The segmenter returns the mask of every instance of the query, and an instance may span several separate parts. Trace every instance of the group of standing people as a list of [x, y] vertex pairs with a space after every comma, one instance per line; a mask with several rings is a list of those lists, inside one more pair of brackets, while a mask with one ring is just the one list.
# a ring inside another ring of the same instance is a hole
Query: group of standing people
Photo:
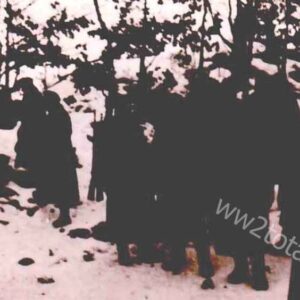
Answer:
[[[199, 263], [199, 274], [205, 278], [203, 288], [213, 288], [214, 269], [210, 253], [212, 244], [218, 254], [232, 255], [234, 261], [234, 268], [227, 281], [233, 284], [250, 283], [255, 290], [265, 290], [269, 288], [265, 264], [266, 242], [251, 235], [216, 213], [220, 200], [256, 219], [263, 218], [268, 221], [268, 216], [273, 200], [274, 185], [280, 185], [279, 202], [281, 210], [281, 224], [286, 235], [299, 237], [297, 205], [300, 195], [300, 186], [298, 181], [300, 144], [300, 116], [296, 99], [289, 87], [287, 80], [279, 75], [273, 76], [257, 76], [253, 93], [246, 93], [242, 99], [238, 98], [234, 83], [227, 79], [221, 84], [201, 74], [192, 86], [190, 96], [184, 101], [173, 95], [158, 91], [151, 94], [111, 99], [114, 106], [112, 110], [108, 110], [104, 121], [94, 123], [94, 159], [91, 184], [107, 194], [107, 218], [106, 223], [110, 240], [117, 245], [119, 263], [126, 266], [134, 264], [128, 246], [134, 242], [137, 246], [139, 260], [143, 262], [161, 261], [164, 269], [179, 275], [186, 267], [186, 246], [191, 242], [195, 247]], [[32, 201], [42, 207], [50, 203], [54, 204], [60, 209], [60, 215], [53, 225], [60, 228], [71, 223], [70, 208], [75, 207], [80, 203], [76, 170], [78, 163], [75, 150], [71, 142], [72, 128], [70, 117], [63, 107], [57, 94], [49, 91], [40, 93], [29, 77], [18, 81], [12, 91], [2, 91], [3, 102], [9, 114], [1, 116], [1, 121], [10, 115], [6, 123], [14, 126], [17, 121], [21, 122], [18, 132], [15, 167], [20, 170], [24, 169], [36, 188]], [[297, 299], [292, 295], [297, 286], [299, 263], [294, 260], [290, 299]], [[21, 101], [8, 101], [12, 93], [17, 93]], [[164, 244], [163, 255], [158, 255], [158, 244]]]
[[[255, 290], [267, 290], [269, 285], [266, 273], [265, 254], [269, 243], [252, 235], [216, 213], [220, 200], [256, 220], [263, 219], [267, 222], [260, 234], [268, 237], [269, 214], [274, 198], [274, 185], [280, 185], [279, 202], [281, 212], [281, 224], [286, 234], [297, 236], [297, 205], [300, 186], [298, 181], [300, 144], [300, 117], [297, 101], [286, 79], [279, 75], [269, 76], [258, 73], [254, 89], [238, 99], [234, 82], [226, 80], [221, 84], [205, 76], [199, 76], [186, 100], [181, 101], [175, 96], [157, 92], [150, 95], [139, 95], [136, 101], [130, 101], [130, 97], [115, 99], [115, 108], [112, 115], [107, 115], [106, 120], [95, 125], [95, 142], [98, 148], [98, 176], [99, 186], [107, 193], [107, 226], [112, 241], [116, 243], [120, 265], [130, 265], [134, 263], [129, 250], [129, 244], [136, 243], [138, 251], [140, 261], [149, 262], [157, 260], [154, 244], [163, 243], [167, 250], [162, 257], [163, 268], [177, 274], [183, 271], [186, 265], [186, 246], [192, 242], [196, 250], [199, 263], [199, 274], [205, 278], [203, 288], [212, 288], [214, 271], [210, 251], [212, 244], [218, 253], [233, 256], [234, 268], [227, 281], [232, 284], [250, 283]], [[144, 127], [149, 123], [153, 125], [152, 136], [150, 140]]]

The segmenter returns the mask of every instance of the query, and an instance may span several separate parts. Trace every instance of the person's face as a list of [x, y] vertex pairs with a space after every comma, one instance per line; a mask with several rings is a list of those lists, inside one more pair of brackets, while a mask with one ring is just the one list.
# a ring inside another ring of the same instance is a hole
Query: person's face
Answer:
[[15, 101], [22, 101], [24, 97], [24, 91], [21, 87], [20, 89], [13, 92], [11, 96], [12, 96], [12, 100]]

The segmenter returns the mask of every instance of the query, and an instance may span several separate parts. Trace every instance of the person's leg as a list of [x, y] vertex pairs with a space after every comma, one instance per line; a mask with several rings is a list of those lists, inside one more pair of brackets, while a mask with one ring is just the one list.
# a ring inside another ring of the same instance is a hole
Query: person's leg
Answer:
[[187, 237], [187, 221], [186, 217], [187, 205], [182, 204], [183, 199], [185, 199], [184, 194], [184, 190], [181, 186], [179, 189], [176, 185], [176, 188], [171, 189], [165, 194], [165, 198], [163, 200], [163, 209], [161, 226], [163, 234], [163, 241], [165, 245], [165, 253], [162, 265], [162, 267], [164, 270], [173, 272], [173, 274], [178, 274], [182, 272], [186, 263], [186, 253], [185, 249]]
[[210, 248], [208, 244], [204, 245], [200, 242], [195, 243], [199, 265], [199, 275], [205, 278], [209, 278], [215, 275], [214, 269], [211, 260], [210, 252]]
[[253, 288], [254, 289], [258, 291], [265, 291], [269, 289], [269, 285], [268, 280], [266, 274], [265, 257], [263, 252], [258, 252], [253, 255], [252, 260], [252, 273], [251, 284]]
[[292, 260], [292, 264], [291, 271], [289, 287], [288, 300], [296, 300], [300, 299], [300, 283], [299, 285], [300, 279], [300, 262], [296, 260]]
[[72, 223], [72, 220], [70, 216], [70, 209], [67, 207], [60, 207], [60, 213], [58, 219], [53, 222], [53, 226], [56, 228], [63, 227], [68, 225]]
[[135, 205], [135, 211], [134, 215], [135, 221], [133, 225], [135, 233], [137, 248], [137, 254], [139, 262], [144, 263], [149, 263], [149, 264], [161, 261], [161, 259], [159, 256], [159, 252], [155, 245], [158, 240], [157, 233], [158, 230], [157, 225], [158, 220], [155, 208], [154, 193], [149, 192], [148, 189], [142, 189], [136, 197]]
[[[249, 282], [249, 268], [246, 245], [247, 237], [248, 233], [240, 228], [239, 226], [235, 225], [233, 221], [231, 221], [228, 226], [225, 221], [224, 225], [226, 229], [226, 238], [225, 243], [227, 243], [228, 253], [233, 259], [234, 266], [232, 272], [228, 275], [227, 279], [228, 283], [233, 284], [240, 284]], [[239, 210], [243, 213], [247, 212], [247, 198], [244, 196], [247, 195], [247, 189], [246, 185], [244, 181], [240, 181], [236, 184], [228, 183], [224, 186], [224, 190], [223, 199], [224, 203], [229, 203], [231, 208], [235, 208]]]
[[117, 246], [118, 260], [119, 264], [123, 266], [131, 266], [133, 263], [130, 256], [128, 244], [124, 242], [119, 241], [116, 245]]
[[234, 268], [232, 272], [228, 275], [227, 281], [232, 284], [236, 284], [247, 283], [249, 280], [249, 269], [247, 256], [243, 254], [239, 253], [238, 253], [233, 256], [234, 264]]
[[206, 228], [204, 228], [205, 224], [201, 224], [203, 228], [202, 233], [200, 233], [200, 236], [198, 240], [194, 242], [195, 248], [196, 249], [199, 266], [199, 275], [205, 278], [209, 278], [213, 276], [215, 274], [213, 266], [211, 261], [210, 248], [210, 242], [208, 236], [206, 232]]
[[210, 245], [208, 240], [203, 236], [202, 237], [199, 241], [194, 242], [197, 254], [199, 267], [199, 272], [198, 270], [199, 275], [205, 279], [200, 287], [205, 290], [210, 289], [214, 289], [215, 287], [214, 283], [212, 279], [215, 273], [214, 270], [211, 260], [210, 249]]
[[176, 275], [181, 273], [186, 265], [186, 259], [185, 242], [181, 241], [173, 241], [168, 243], [168, 248], [169, 252], [166, 258], [164, 259], [162, 267], [164, 270], [169, 271]]
[[[251, 264], [251, 284], [253, 288], [258, 291], [263, 291], [268, 290], [269, 286], [268, 280], [266, 274], [265, 255], [267, 247], [266, 242], [262, 239], [249, 235], [249, 253]], [[252, 198], [258, 200], [253, 201], [253, 205], [249, 211], [249, 214], [255, 218], [259, 222], [255, 222], [255, 227], [261, 226], [263, 220], [264, 228], [260, 232], [261, 237], [266, 237], [268, 236], [270, 224], [269, 223], [270, 199], [272, 195], [273, 186], [267, 183], [255, 183], [255, 186], [253, 186], [253, 191]]]
[[155, 245], [155, 242], [152, 242], [148, 240], [141, 240], [137, 243], [138, 255], [138, 260], [142, 263], [146, 263], [153, 264], [151, 263], [161, 262], [162, 259], [161, 254]]

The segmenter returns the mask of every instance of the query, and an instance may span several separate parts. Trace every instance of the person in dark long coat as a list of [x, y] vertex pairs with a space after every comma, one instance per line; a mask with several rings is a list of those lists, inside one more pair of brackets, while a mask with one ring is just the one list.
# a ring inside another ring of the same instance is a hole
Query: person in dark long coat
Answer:
[[162, 155], [161, 161], [163, 178], [162, 183], [162, 207], [163, 215], [161, 227], [165, 241], [170, 247], [170, 259], [164, 263], [164, 268], [177, 274], [184, 270], [186, 263], [186, 257], [185, 248], [188, 242], [194, 242], [200, 265], [199, 274], [208, 279], [213, 276], [214, 272], [210, 257], [210, 245], [211, 241], [209, 232], [212, 210], [218, 198], [218, 192], [215, 168], [218, 159], [217, 155], [216, 134], [217, 107], [216, 98], [211, 89], [212, 82], [207, 78], [201, 78], [200, 84], [186, 102], [170, 98], [168, 102], [168, 107], [160, 139]]
[[70, 208], [75, 207], [80, 203], [79, 196], [78, 182], [76, 170], [77, 162], [75, 151], [71, 141], [72, 131], [72, 126], [70, 117], [61, 104], [59, 96], [55, 93], [47, 90], [44, 94], [45, 116], [45, 121], [44, 142], [45, 144], [43, 156], [41, 175], [37, 189], [37, 195], [38, 203], [42, 206], [50, 203], [55, 205], [59, 208], [60, 212], [59, 218], [53, 223], [54, 227], [61, 227], [71, 223], [70, 212]]
[[19, 91], [23, 99], [18, 106], [17, 115], [17, 119], [21, 121], [21, 125], [18, 131], [18, 139], [15, 148], [16, 156], [15, 167], [25, 169], [30, 175], [33, 181], [36, 181], [39, 176], [41, 162], [45, 159], [44, 154], [44, 147], [45, 113], [42, 99], [42, 95], [34, 85], [32, 79], [28, 78], [23, 78], [17, 82], [14, 88], [17, 91]]
[[282, 240], [283, 244], [287, 240], [285, 244], [281, 245], [289, 256], [292, 258], [292, 264], [288, 300], [295, 300], [300, 298], [300, 290], [299, 286], [300, 280], [300, 233], [299, 210], [300, 188], [300, 162], [299, 158], [300, 148], [300, 109], [296, 98], [286, 80], [280, 92], [283, 100], [280, 107], [280, 118], [278, 122], [279, 126], [277, 144], [277, 172], [279, 180], [279, 207], [281, 211], [280, 219], [280, 223], [283, 229], [284, 238]]
[[184, 214], [183, 210], [185, 206], [184, 199], [181, 199], [179, 193], [183, 188], [183, 183], [180, 181], [183, 175], [180, 171], [184, 155], [180, 150], [184, 147], [181, 143], [185, 142], [181, 140], [184, 129], [182, 126], [182, 118], [185, 114], [182, 110], [180, 115], [179, 103], [176, 98], [170, 96], [165, 93], [160, 96], [161, 108], [161, 114], [159, 117], [159, 124], [157, 130], [156, 142], [157, 152], [157, 159], [159, 163], [158, 179], [159, 193], [161, 195], [159, 200], [160, 212], [160, 223], [161, 239], [169, 251], [168, 257], [164, 258], [163, 265], [163, 269], [179, 273], [185, 265], [185, 249], [186, 239], [183, 240], [184, 232], [181, 221]]
[[[237, 225], [234, 224], [234, 217], [230, 220], [224, 221], [224, 225], [227, 229], [228, 234], [223, 236], [234, 259], [234, 271], [229, 275], [228, 281], [233, 284], [249, 282], [255, 290], [267, 290], [269, 286], [266, 275], [264, 254], [268, 243], [269, 211], [272, 201], [274, 183], [278, 183], [276, 176], [276, 164], [278, 150], [277, 137], [280, 133], [280, 119], [281, 103], [285, 100], [280, 92], [282, 87], [276, 77], [261, 76], [257, 80], [255, 93], [245, 98], [241, 103], [233, 104], [228, 124], [230, 124], [230, 135], [225, 163], [224, 184], [222, 199], [225, 204], [230, 204], [231, 208], [239, 210], [240, 217], [247, 216], [247, 220]], [[251, 230], [257, 228], [258, 237], [251, 234]], [[243, 228], [244, 223], [248, 221], [250, 225]], [[248, 259], [252, 266], [250, 273]]]
[[140, 118], [132, 109], [131, 103], [120, 103], [117, 108], [116, 115], [105, 120], [106, 133], [103, 137], [102, 148], [104, 160], [103, 161], [104, 186], [107, 193], [107, 223], [111, 237], [111, 241], [117, 244], [118, 257], [119, 263], [123, 265], [129, 265], [133, 263], [130, 257], [128, 247], [130, 243], [134, 243], [138, 245], [139, 256], [144, 249], [141, 248], [152, 242], [152, 230], [150, 225], [152, 214], [153, 194], [151, 190], [151, 183], [149, 179], [149, 170], [150, 166], [149, 155], [149, 145], [146, 140]]

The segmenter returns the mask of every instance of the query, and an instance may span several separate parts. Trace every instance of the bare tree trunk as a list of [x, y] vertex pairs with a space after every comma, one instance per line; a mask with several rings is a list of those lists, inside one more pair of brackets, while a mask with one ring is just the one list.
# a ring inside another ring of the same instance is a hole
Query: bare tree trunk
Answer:
[[203, 8], [204, 10], [203, 15], [203, 19], [202, 24], [200, 29], [201, 39], [200, 49], [199, 62], [198, 71], [203, 71], [204, 67], [204, 53], [205, 47], [204, 42], [206, 30], [205, 29], [205, 25], [206, 19], [208, 12], [209, 0], [203, 0]]
[[6, 11], [7, 15], [6, 20], [6, 36], [5, 40], [6, 46], [5, 68], [5, 85], [8, 89], [10, 86], [10, 69], [9, 65], [10, 61], [10, 46], [11, 48], [10, 41], [10, 30], [12, 19], [11, 10], [11, 6], [8, 0], [7, 0], [6, 7]]
[[[147, 45], [143, 44], [140, 51], [141, 51], [140, 63], [139, 72], [139, 88], [140, 92], [146, 92], [147, 82], [147, 77], [146, 58], [146, 46]], [[144, 0], [143, 17], [143, 28], [145, 31], [147, 27], [148, 9], [147, 4], [147, 0]]]
[[249, 86], [249, 79], [251, 75], [252, 71], [253, 46], [254, 36], [252, 32], [253, 28], [248, 28], [254, 25], [250, 23], [254, 20], [256, 8], [256, 0], [248, 0], [246, 4], [243, 4], [241, 0], [237, 0], [237, 14], [235, 22], [232, 22], [233, 45], [232, 50], [232, 55], [234, 62], [234, 66], [232, 71], [234, 79], [238, 84], [236, 88], [242, 91], [244, 95], [247, 93]]
[[109, 36], [109, 31], [102, 17], [102, 16], [99, 5], [98, 0], [93, 0], [95, 9], [97, 16], [99, 22], [101, 27], [106, 33], [107, 35], [106, 37], [108, 40]]
[[107, 68], [107, 72], [109, 77], [111, 81], [111, 85], [109, 89], [109, 99], [107, 99], [106, 104], [106, 114], [108, 118], [112, 117], [114, 109], [114, 101], [118, 94], [118, 88], [115, 77], [114, 60], [113, 53], [112, 55], [113, 50], [113, 46], [112, 45], [113, 41], [111, 37], [110, 32], [105, 23], [103, 19], [98, 1], [99, 0], [93, 0], [94, 5], [99, 24], [102, 30], [103, 34], [101, 37], [106, 39], [108, 44], [107, 45], [107, 56], [106, 54], [104, 63]]

